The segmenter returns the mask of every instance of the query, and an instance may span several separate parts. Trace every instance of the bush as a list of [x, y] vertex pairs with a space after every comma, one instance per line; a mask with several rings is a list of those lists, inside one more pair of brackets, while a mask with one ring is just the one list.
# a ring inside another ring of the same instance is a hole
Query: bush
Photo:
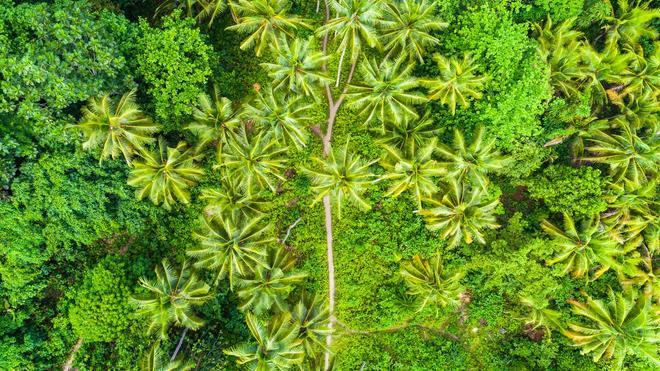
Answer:
[[573, 216], [580, 216], [587, 217], [595, 215], [605, 210], [608, 206], [602, 199], [602, 189], [605, 185], [599, 170], [588, 166], [574, 167], [559, 165], [550, 165], [540, 174], [524, 183], [528, 188], [531, 197], [543, 200], [547, 207], [554, 212], [566, 212]]
[[82, 284], [73, 292], [73, 303], [69, 310], [69, 319], [76, 335], [82, 338], [87, 342], [94, 342], [98, 341], [105, 342], [112, 341], [118, 337], [129, 324], [129, 316], [134, 312], [128, 300], [130, 293], [122, 271], [124, 266], [107, 258], [85, 274]]
[[161, 29], [151, 28], [144, 19], [140, 23], [141, 36], [137, 44], [138, 52], [137, 57], [138, 71], [146, 83], [149, 94], [153, 97], [156, 115], [164, 121], [166, 131], [175, 129], [185, 115], [189, 115], [200, 93], [205, 92], [205, 85], [211, 72], [209, 65], [209, 55], [212, 50], [198, 29], [194, 28], [195, 24], [194, 20], [190, 18], [179, 19], [179, 12], [174, 12], [171, 16], [164, 18]]

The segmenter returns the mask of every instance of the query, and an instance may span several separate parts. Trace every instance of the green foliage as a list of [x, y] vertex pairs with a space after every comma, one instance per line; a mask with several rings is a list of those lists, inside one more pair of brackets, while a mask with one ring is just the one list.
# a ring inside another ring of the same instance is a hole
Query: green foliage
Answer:
[[73, 303], [69, 310], [69, 319], [76, 335], [82, 338], [87, 342], [107, 342], [115, 340], [129, 325], [132, 308], [129, 302], [130, 292], [125, 277], [121, 274], [124, 267], [120, 264], [109, 259], [102, 262], [86, 273], [81, 284], [70, 293]]
[[140, 24], [141, 36], [137, 42], [137, 71], [146, 83], [148, 92], [152, 98], [157, 117], [165, 123], [164, 127], [167, 132], [179, 128], [178, 124], [183, 117], [192, 113], [193, 105], [203, 91], [211, 71], [209, 67], [209, 60], [212, 49], [206, 42], [199, 30], [194, 28], [194, 20], [187, 18], [177, 20], [178, 12], [163, 19], [162, 28], [151, 28], [144, 20]]
[[588, 166], [572, 167], [561, 165], [551, 165], [544, 169], [541, 175], [528, 179], [525, 183], [532, 198], [543, 200], [545, 205], [553, 212], [560, 213], [567, 213], [573, 216], [580, 216], [589, 217], [599, 214], [607, 209], [607, 205], [602, 196], [605, 182], [602, 178], [599, 170]]
[[422, 260], [419, 255], [415, 255], [411, 261], [402, 263], [401, 268], [401, 274], [409, 289], [407, 293], [417, 298], [419, 307], [418, 311], [422, 310], [428, 305], [435, 308], [437, 314], [439, 308], [445, 306], [456, 307], [459, 303], [459, 299], [462, 289], [460, 285], [461, 273], [448, 274], [443, 270], [442, 257], [440, 253], [436, 253], [434, 256], [427, 260]]

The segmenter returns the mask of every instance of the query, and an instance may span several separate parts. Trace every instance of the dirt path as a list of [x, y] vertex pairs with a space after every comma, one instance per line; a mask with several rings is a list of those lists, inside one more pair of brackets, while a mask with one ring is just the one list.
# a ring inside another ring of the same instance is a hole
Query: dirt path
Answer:
[[83, 343], [83, 339], [79, 338], [76, 343], [73, 347], [70, 353], [70, 355], [66, 362], [64, 366], [62, 367], [63, 371], [68, 371], [72, 370], [72, 366], [75, 359], [75, 356], [78, 351], [82, 345]]
[[[330, 196], [326, 195], [323, 200], [325, 215], [325, 225], [326, 233], [327, 253], [328, 275], [328, 290], [329, 308], [330, 316], [329, 329], [333, 330], [336, 319], [334, 314], [335, 298], [334, 262], [333, 242], [332, 225], [332, 210]], [[324, 369], [329, 371], [330, 365], [330, 352], [326, 351], [324, 358]], [[332, 343], [332, 334], [329, 334], [326, 338], [326, 344], [329, 350]]]

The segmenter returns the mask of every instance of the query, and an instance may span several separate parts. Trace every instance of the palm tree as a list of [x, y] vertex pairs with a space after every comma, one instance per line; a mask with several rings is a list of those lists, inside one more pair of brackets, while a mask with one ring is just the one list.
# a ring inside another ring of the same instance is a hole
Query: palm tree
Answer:
[[634, 51], [628, 54], [631, 56], [628, 68], [623, 72], [622, 80], [626, 85], [621, 92], [620, 95], [642, 96], [649, 94], [656, 98], [660, 95], [660, 49], [660, 42], [655, 43], [656, 48], [653, 54], [645, 57], [643, 48], [639, 45], [635, 46]]
[[588, 296], [586, 303], [570, 300], [575, 314], [585, 317], [589, 320], [589, 324], [569, 323], [569, 329], [565, 331], [565, 335], [573, 341], [575, 345], [582, 348], [582, 354], [593, 353], [593, 361], [614, 359], [616, 369], [622, 369], [626, 354], [634, 354], [649, 361], [657, 367], [660, 363], [657, 346], [658, 338], [658, 317], [646, 295], [639, 295], [636, 299], [631, 296], [624, 297], [621, 293], [615, 293], [610, 289], [608, 294], [610, 302], [605, 304], [602, 300], [595, 300]]
[[420, 255], [415, 255], [411, 261], [402, 262], [400, 273], [403, 277], [408, 287], [408, 293], [416, 297], [419, 301], [419, 305], [418, 312], [423, 310], [427, 305], [434, 307], [437, 315], [440, 308], [447, 306], [454, 307], [459, 305], [459, 297], [463, 289], [460, 284], [460, 281], [463, 277], [461, 273], [448, 274], [444, 271], [441, 254], [437, 253], [430, 259], [421, 259]]
[[656, 133], [641, 129], [636, 129], [632, 127], [624, 120], [615, 120], [619, 128], [614, 132], [608, 133], [597, 129], [593, 136], [587, 139], [589, 144], [586, 149], [591, 155], [583, 158], [583, 160], [608, 164], [610, 168], [610, 172], [615, 182], [623, 180], [629, 181], [635, 184], [643, 184], [657, 172], [660, 161], [660, 152]]
[[330, 313], [328, 307], [319, 296], [303, 293], [291, 312], [294, 321], [300, 325], [299, 338], [303, 340], [303, 344], [307, 359], [316, 359], [327, 350], [326, 343], [326, 336], [333, 332], [329, 326], [330, 320]]
[[202, 5], [200, 0], [162, 0], [158, 6], [155, 11], [155, 16], [160, 16], [168, 14], [172, 12], [177, 9], [182, 9], [185, 15], [189, 17], [193, 17], [193, 15], [197, 13]]
[[257, 57], [261, 56], [266, 47], [270, 45], [276, 49], [280, 49], [280, 41], [284, 36], [293, 37], [298, 27], [309, 28], [304, 19], [286, 12], [290, 9], [290, 2], [286, 0], [238, 0], [237, 3], [229, 3], [236, 15], [238, 13], [238, 20], [236, 25], [227, 27], [228, 30], [235, 30], [240, 33], [245, 34], [251, 34], [241, 43], [240, 48], [244, 50], [250, 47], [254, 46]]
[[262, 209], [266, 203], [259, 194], [246, 192], [240, 185], [239, 181], [235, 178], [223, 178], [220, 183], [220, 187], [216, 188], [208, 188], [201, 191], [200, 199], [206, 201], [207, 205], [204, 210], [206, 215], [216, 217], [228, 218], [236, 221], [240, 218], [251, 218], [262, 214]]
[[446, 27], [448, 24], [439, 20], [435, 15], [435, 3], [424, 0], [419, 1], [415, 0], [404, 0], [397, 3], [387, 3], [384, 7], [384, 19], [382, 22], [383, 34], [382, 36], [385, 41], [384, 49], [388, 51], [388, 56], [396, 52], [408, 55], [411, 59], [416, 57], [423, 64], [423, 57], [426, 47], [438, 45], [440, 40], [430, 34]]
[[569, 19], [553, 27], [552, 20], [548, 17], [544, 25], [534, 24], [535, 31], [537, 35], [537, 40], [539, 44], [537, 50], [542, 59], [547, 62], [550, 67], [550, 82], [553, 87], [562, 93], [567, 97], [572, 97], [577, 95], [583, 82], [589, 77], [587, 65], [583, 64], [582, 50], [586, 47], [582, 41], [583, 36], [581, 32], [573, 29], [574, 19]]
[[250, 369], [262, 371], [271, 370], [288, 370], [303, 363], [305, 356], [302, 340], [298, 338], [300, 329], [298, 323], [293, 321], [289, 313], [281, 313], [272, 317], [265, 323], [255, 317], [252, 313], [248, 312], [246, 316], [246, 321], [249, 329], [256, 342], [241, 345], [224, 351], [224, 353], [237, 357], [237, 364], [246, 366]]
[[316, 97], [317, 88], [324, 83], [328, 83], [331, 79], [323, 69], [323, 67], [330, 57], [315, 49], [314, 45], [314, 41], [311, 37], [305, 40], [297, 38], [290, 43], [285, 37], [280, 43], [280, 47], [276, 52], [276, 58], [274, 63], [262, 63], [261, 65], [267, 69], [269, 76], [273, 79], [272, 84], [275, 90], [286, 89], [295, 93], [309, 96]]
[[506, 157], [502, 156], [495, 148], [495, 139], [484, 140], [485, 128], [481, 126], [477, 128], [473, 134], [472, 142], [468, 145], [463, 135], [459, 130], [455, 130], [453, 143], [450, 147], [443, 144], [438, 144], [435, 149], [438, 154], [444, 158], [447, 162], [441, 163], [447, 170], [447, 177], [462, 180], [469, 180], [472, 185], [485, 189], [489, 182], [487, 174], [500, 169], [505, 165], [507, 161]]
[[593, 273], [592, 280], [596, 279], [611, 267], [617, 267], [616, 257], [622, 255], [624, 251], [619, 244], [602, 224], [597, 216], [585, 221], [577, 229], [573, 219], [570, 215], [565, 213], [563, 230], [546, 220], [542, 221], [541, 228], [553, 238], [552, 243], [559, 251], [553, 259], [546, 261], [549, 266], [560, 262], [564, 263], [563, 273], [570, 272], [573, 277], [582, 277], [591, 270], [599, 266], [598, 270]]
[[201, 305], [210, 298], [208, 285], [198, 279], [194, 271], [190, 270], [187, 261], [183, 263], [180, 269], [176, 270], [169, 264], [167, 260], [163, 259], [162, 264], [156, 267], [156, 281], [151, 281], [143, 277], [139, 280], [140, 286], [147, 290], [146, 294], [136, 296], [131, 299], [140, 307], [136, 314], [150, 318], [148, 333], [158, 332], [161, 338], [167, 338], [167, 332], [172, 323], [195, 331], [203, 325], [203, 320], [195, 315], [192, 307]]
[[470, 55], [464, 54], [462, 61], [455, 58], [446, 58], [436, 53], [433, 58], [437, 62], [439, 73], [436, 79], [429, 79], [421, 80], [421, 84], [429, 88], [429, 100], [440, 100], [441, 103], [449, 106], [452, 115], [455, 114], [457, 103], [465, 108], [469, 106], [469, 98], [478, 99], [482, 97], [481, 90], [488, 77], [483, 76], [479, 76], [474, 73], [477, 67]]
[[305, 148], [308, 138], [308, 134], [306, 129], [304, 123], [309, 120], [309, 112], [312, 107], [312, 104], [303, 104], [301, 96], [293, 96], [275, 92], [272, 87], [265, 89], [265, 93], [259, 92], [253, 105], [247, 104], [245, 116], [253, 120], [259, 130], [265, 131], [267, 139], [273, 139], [283, 146], [292, 145], [297, 149]]
[[185, 362], [181, 359], [169, 360], [166, 354], [162, 350], [160, 346], [162, 341], [158, 340], [149, 348], [149, 352], [140, 360], [139, 369], [142, 371], [185, 371], [194, 369], [195, 367], [194, 362]]
[[386, 145], [382, 146], [386, 150], [386, 154], [381, 161], [381, 164], [387, 173], [379, 179], [384, 180], [386, 179], [392, 181], [392, 186], [387, 190], [386, 196], [398, 196], [405, 191], [412, 190], [416, 200], [418, 208], [422, 208], [421, 199], [429, 197], [438, 190], [436, 178], [446, 174], [446, 170], [431, 158], [436, 144], [436, 139], [429, 141], [425, 146], [415, 151], [409, 151], [403, 152], [397, 148]]
[[213, 167], [223, 169], [227, 177], [236, 177], [243, 188], [249, 193], [256, 192], [268, 188], [275, 193], [277, 183], [276, 180], [285, 180], [281, 173], [285, 167], [286, 159], [283, 157], [288, 148], [278, 145], [276, 141], [267, 137], [266, 132], [262, 131], [255, 135], [249, 134], [245, 127], [241, 127], [238, 131], [230, 136], [226, 152], [223, 156], [223, 162]]
[[170, 210], [172, 205], [178, 200], [187, 205], [190, 201], [190, 195], [188, 188], [194, 185], [203, 176], [204, 171], [193, 163], [196, 158], [184, 142], [180, 142], [175, 148], [168, 147], [161, 137], [159, 143], [159, 149], [157, 153], [148, 152], [142, 153], [142, 159], [134, 161], [134, 167], [130, 172], [128, 179], [128, 185], [139, 188], [136, 192], [137, 198], [141, 200], [146, 196], [156, 205], [162, 203], [165, 208]]
[[277, 312], [281, 312], [287, 310], [287, 305], [286, 301], [290, 294], [295, 290], [296, 286], [304, 280], [307, 274], [291, 271], [295, 266], [297, 260], [282, 247], [270, 248], [265, 263], [255, 267], [252, 272], [239, 278], [237, 282], [238, 289], [237, 294], [241, 302], [238, 308], [243, 311], [250, 310], [257, 315], [261, 315], [272, 309]]
[[603, 220], [607, 225], [611, 226], [617, 230], [625, 233], [625, 240], [630, 240], [643, 233], [648, 228], [657, 224], [657, 217], [653, 211], [658, 209], [659, 205], [656, 196], [657, 180], [651, 180], [647, 184], [637, 185], [629, 182], [619, 183], [610, 183], [608, 193], [603, 196], [604, 200], [608, 203], [609, 211], [604, 215]]
[[427, 200], [432, 207], [420, 210], [419, 214], [424, 217], [428, 229], [440, 231], [441, 238], [450, 237], [449, 247], [455, 247], [462, 239], [469, 245], [475, 240], [481, 244], [485, 243], [482, 231], [486, 229], [493, 229], [498, 227], [494, 211], [499, 203], [498, 198], [488, 201], [484, 200], [485, 196], [483, 189], [476, 187], [469, 189], [455, 179], [450, 179], [448, 189], [441, 199], [431, 199]]
[[416, 88], [419, 84], [416, 78], [410, 76], [414, 65], [409, 63], [401, 70], [401, 65], [406, 61], [401, 58], [395, 62], [388, 60], [384, 60], [378, 65], [375, 60], [368, 60], [361, 64], [363, 83], [359, 85], [351, 85], [347, 95], [353, 99], [348, 106], [361, 110], [359, 114], [367, 116], [365, 122], [371, 122], [375, 117], [381, 122], [388, 120], [399, 122], [407, 116], [417, 118], [417, 111], [411, 105], [426, 103], [426, 99], [421, 93], [411, 90]]
[[344, 198], [348, 197], [351, 201], [367, 211], [370, 207], [364, 200], [361, 195], [372, 182], [373, 175], [368, 167], [377, 161], [365, 162], [359, 156], [348, 153], [348, 139], [343, 149], [337, 152], [331, 151], [329, 158], [323, 159], [316, 157], [312, 159], [317, 166], [313, 169], [306, 169], [306, 172], [312, 177], [313, 189], [317, 194], [314, 204], [327, 195], [332, 195], [338, 209], [338, 217], [341, 218], [341, 208]]
[[200, 0], [201, 9], [198, 13], [196, 17], [197, 21], [208, 20], [208, 27], [211, 27], [217, 17], [227, 9], [227, 0]]
[[205, 94], [201, 94], [198, 99], [198, 104], [193, 110], [193, 121], [185, 127], [198, 137], [197, 152], [209, 144], [213, 144], [216, 149], [216, 161], [221, 161], [223, 147], [227, 142], [230, 133], [237, 129], [240, 123], [240, 112], [234, 108], [232, 103], [229, 99], [220, 96], [218, 88], [214, 85], [212, 98]]
[[[616, 103], [619, 97], [617, 90], [621, 88], [621, 84], [624, 84], [624, 77], [627, 73], [628, 65], [632, 56], [632, 53], [621, 53], [620, 49], [616, 43], [607, 43], [603, 51], [599, 52], [586, 43], [581, 49], [581, 54], [586, 69], [589, 73], [590, 84], [596, 87], [596, 103], [603, 105], [607, 102], [608, 98]], [[610, 87], [613, 83], [614, 87]]]
[[520, 303], [528, 308], [529, 312], [526, 317], [526, 325], [533, 330], [541, 328], [550, 335], [552, 328], [563, 329], [561, 319], [561, 313], [555, 310], [548, 308], [549, 304], [547, 298], [541, 301], [531, 296], [520, 297]]
[[377, 140], [378, 143], [391, 146], [403, 151], [415, 152], [426, 143], [434, 138], [440, 133], [440, 129], [436, 127], [432, 119], [428, 110], [420, 119], [412, 119], [406, 118], [400, 122], [396, 122], [388, 120], [383, 123], [382, 132], [382, 137]]
[[100, 147], [101, 151], [100, 162], [109, 157], [115, 158], [121, 154], [129, 165], [132, 157], [136, 153], [145, 151], [145, 145], [154, 141], [151, 135], [159, 130], [159, 126], [146, 117], [134, 101], [135, 89], [122, 96], [117, 105], [107, 94], [99, 98], [91, 98], [86, 106], [82, 109], [83, 117], [80, 123], [69, 127], [76, 128], [83, 133], [85, 140], [82, 145], [84, 150], [94, 150]]
[[603, 26], [607, 31], [607, 36], [610, 42], [615, 42], [622, 41], [629, 45], [635, 45], [641, 36], [645, 36], [655, 40], [658, 36], [658, 32], [652, 27], [648, 25], [653, 19], [660, 17], [660, 9], [649, 7], [650, 2], [643, 3], [639, 1], [635, 2], [635, 6], [631, 6], [628, 0], [618, 0], [616, 8], [612, 6], [613, 14], [603, 19], [611, 24]]
[[196, 258], [195, 267], [204, 268], [214, 271], [216, 275], [215, 283], [227, 276], [229, 277], [230, 287], [234, 287], [235, 277], [247, 275], [255, 267], [263, 264], [262, 257], [266, 255], [265, 247], [275, 239], [270, 235], [271, 225], [263, 222], [262, 217], [255, 217], [250, 219], [240, 218], [235, 221], [229, 218], [217, 217], [202, 217], [201, 222], [201, 228], [192, 234], [200, 241], [200, 246], [186, 251], [187, 255]]
[[335, 12], [336, 17], [327, 21], [328, 22], [317, 30], [317, 35], [322, 36], [329, 34], [333, 35], [335, 40], [340, 40], [336, 50], [341, 51], [337, 75], [336, 86], [339, 86], [345, 53], [350, 49], [350, 61], [353, 66], [356, 65], [363, 47], [367, 45], [372, 48], [380, 48], [379, 33], [378, 29], [382, 11], [382, 4], [381, 0], [329, 0], [330, 5]]

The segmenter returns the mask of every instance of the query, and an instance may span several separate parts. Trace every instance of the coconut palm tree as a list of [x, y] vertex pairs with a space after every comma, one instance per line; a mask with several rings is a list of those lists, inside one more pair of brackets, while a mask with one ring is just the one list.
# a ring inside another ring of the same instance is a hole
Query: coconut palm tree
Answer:
[[443, 104], [448, 105], [451, 113], [455, 114], [457, 104], [465, 108], [469, 106], [469, 98], [478, 99], [482, 96], [481, 90], [488, 77], [483, 76], [479, 76], [475, 74], [476, 69], [478, 68], [469, 54], [465, 54], [461, 60], [454, 58], [446, 58], [439, 54], [435, 54], [433, 58], [437, 63], [439, 75], [434, 79], [425, 79], [420, 81], [423, 86], [429, 88], [428, 98], [431, 100], [438, 100]]
[[254, 217], [250, 219], [240, 218], [235, 221], [230, 218], [216, 217], [202, 217], [201, 222], [201, 228], [192, 234], [200, 241], [200, 246], [187, 250], [187, 254], [197, 260], [195, 267], [208, 269], [214, 271], [216, 283], [225, 276], [229, 277], [230, 287], [234, 287], [237, 276], [247, 275], [252, 269], [263, 264], [263, 258], [266, 254], [265, 247], [275, 240], [270, 234], [272, 228], [270, 224], [264, 223], [262, 217]]
[[303, 345], [307, 359], [317, 359], [327, 350], [326, 343], [326, 337], [333, 332], [329, 326], [330, 320], [330, 313], [328, 307], [319, 296], [303, 293], [291, 312], [293, 320], [300, 325], [299, 338], [303, 340]]
[[217, 17], [223, 13], [228, 7], [227, 0], [199, 0], [199, 4], [201, 5], [201, 8], [197, 14], [196, 18], [199, 22], [204, 21], [208, 21], [207, 26], [211, 27]]
[[155, 205], [162, 204], [168, 211], [177, 200], [185, 204], [190, 203], [190, 195], [188, 188], [193, 187], [205, 172], [194, 164], [195, 157], [192, 150], [183, 141], [173, 148], [167, 146], [164, 139], [160, 138], [158, 153], [147, 152], [141, 153], [142, 159], [134, 161], [134, 168], [129, 172], [128, 185], [139, 188], [136, 192], [136, 196], [140, 200], [147, 196]]
[[581, 32], [573, 29], [574, 19], [569, 19], [553, 27], [552, 19], [548, 18], [542, 27], [540, 24], [533, 24], [539, 45], [537, 50], [542, 59], [547, 62], [550, 67], [550, 82], [553, 87], [567, 97], [572, 97], [578, 94], [581, 86], [589, 76], [589, 72], [587, 67], [583, 62], [582, 51], [585, 47], [582, 40], [583, 36]]
[[607, 36], [610, 42], [616, 42], [621, 41], [629, 45], [635, 45], [643, 35], [655, 40], [658, 36], [658, 31], [648, 24], [656, 18], [660, 18], [660, 9], [650, 7], [650, 2], [645, 2], [635, 1], [634, 5], [627, 0], [617, 0], [617, 7], [612, 7], [612, 14], [603, 19], [608, 23], [603, 27], [607, 32]]
[[131, 298], [139, 307], [137, 314], [149, 318], [149, 324], [148, 333], [158, 332], [161, 338], [167, 338], [167, 331], [172, 324], [194, 330], [199, 328], [205, 323], [193, 311], [193, 306], [201, 305], [211, 298], [209, 285], [198, 279], [194, 271], [190, 269], [187, 262], [183, 263], [179, 270], [175, 270], [165, 258], [161, 264], [155, 268], [156, 280], [152, 281], [142, 276], [139, 285], [148, 291], [144, 294]]
[[285, 180], [281, 173], [285, 166], [286, 160], [283, 156], [287, 151], [287, 147], [282, 147], [273, 139], [268, 137], [266, 131], [261, 131], [257, 134], [249, 133], [244, 126], [231, 135], [223, 157], [223, 162], [213, 167], [222, 169], [227, 177], [235, 177], [239, 180], [241, 187], [249, 193], [258, 192], [267, 188], [275, 192], [278, 180]]
[[239, 1], [230, 3], [234, 13], [238, 15], [237, 24], [232, 26], [227, 27], [227, 30], [234, 30], [242, 34], [251, 34], [241, 43], [240, 48], [243, 50], [254, 46], [257, 57], [261, 56], [266, 47], [270, 45], [276, 49], [280, 49], [280, 41], [284, 37], [293, 37], [296, 30], [300, 27], [305, 28], [309, 28], [305, 20], [295, 15], [287, 13], [290, 8], [290, 2], [286, 0], [237, 0]]
[[563, 325], [561, 319], [561, 313], [555, 310], [548, 308], [549, 304], [547, 299], [539, 300], [531, 296], [524, 296], [520, 298], [520, 303], [526, 307], [529, 311], [525, 318], [527, 326], [534, 330], [541, 328], [550, 335], [552, 329], [563, 329]]
[[248, 193], [241, 187], [237, 178], [223, 178], [220, 182], [220, 187], [216, 188], [208, 188], [201, 191], [200, 199], [206, 201], [207, 205], [204, 210], [206, 216], [228, 218], [236, 221], [240, 218], [251, 218], [262, 214], [262, 210], [267, 203], [256, 193]]
[[177, 9], [181, 9], [186, 16], [192, 17], [198, 13], [202, 8], [202, 0], [162, 0], [158, 6], [155, 11], [155, 16], [162, 16], [170, 13]]
[[411, 74], [414, 65], [408, 62], [402, 70], [402, 65], [406, 60], [399, 59], [395, 62], [385, 59], [379, 64], [374, 60], [363, 62], [360, 66], [363, 79], [362, 83], [358, 85], [351, 85], [347, 95], [351, 100], [348, 107], [360, 110], [359, 114], [367, 116], [364, 122], [368, 123], [377, 118], [381, 122], [388, 120], [399, 122], [407, 117], [418, 118], [417, 112], [412, 106], [426, 102], [426, 98], [420, 93], [412, 90], [419, 86], [419, 82]]
[[130, 163], [134, 154], [145, 151], [145, 145], [155, 141], [152, 135], [159, 130], [159, 126], [153, 123], [139, 108], [134, 100], [135, 89], [122, 96], [116, 104], [108, 93], [100, 98], [91, 98], [88, 103], [82, 110], [83, 117], [78, 125], [68, 126], [79, 130], [83, 133], [85, 140], [82, 145], [84, 150], [94, 150], [101, 147], [100, 162], [109, 157], [115, 158], [122, 154], [127, 163]]
[[325, 55], [314, 47], [314, 39], [310, 37], [306, 40], [297, 38], [290, 42], [285, 38], [281, 41], [279, 49], [275, 51], [276, 57], [274, 63], [262, 63], [261, 65], [267, 69], [269, 76], [273, 79], [272, 84], [275, 90], [279, 90], [284, 89], [299, 94], [316, 98], [318, 89], [323, 83], [327, 83], [332, 80], [323, 69], [330, 57]]
[[261, 315], [271, 310], [278, 312], [284, 311], [288, 309], [287, 298], [304, 279], [307, 275], [303, 273], [292, 271], [296, 263], [296, 259], [282, 247], [268, 249], [268, 254], [264, 263], [255, 267], [252, 272], [238, 278], [237, 283], [238, 288], [237, 293], [240, 300], [239, 309], [243, 311], [250, 310], [257, 315]]
[[288, 370], [303, 363], [305, 356], [302, 340], [298, 338], [300, 329], [298, 323], [292, 320], [291, 315], [285, 312], [272, 317], [265, 324], [251, 313], [249, 311], [246, 316], [247, 325], [255, 341], [225, 350], [224, 353], [237, 357], [237, 364], [244, 365], [249, 369], [256, 370]]
[[606, 103], [608, 99], [616, 103], [619, 99], [619, 91], [625, 83], [625, 76], [627, 72], [628, 65], [632, 57], [632, 53], [621, 53], [620, 49], [616, 43], [608, 43], [603, 50], [599, 52], [590, 45], [586, 44], [582, 47], [580, 53], [585, 67], [589, 74], [590, 85], [596, 87], [595, 98], [595, 103], [602, 105]]
[[623, 95], [642, 96], [648, 93], [656, 99], [660, 94], [660, 49], [660, 42], [656, 42], [654, 53], [645, 57], [643, 48], [639, 45], [635, 46], [629, 54], [631, 56], [629, 65], [623, 74], [622, 79], [626, 86], [623, 89], [620, 94]]
[[445, 168], [439, 165], [432, 157], [436, 142], [435, 137], [434, 140], [430, 140], [425, 146], [415, 151], [408, 151], [404, 152], [394, 147], [384, 145], [385, 155], [381, 160], [381, 164], [386, 171], [385, 175], [380, 178], [380, 180], [390, 180], [392, 183], [385, 196], [398, 196], [405, 191], [409, 190], [412, 191], [417, 201], [417, 205], [421, 210], [422, 204], [422, 199], [427, 198], [438, 191], [437, 181], [436, 178], [446, 174]]
[[194, 369], [195, 367], [194, 362], [184, 362], [180, 357], [172, 361], [161, 348], [161, 341], [157, 340], [149, 349], [149, 352], [140, 360], [139, 369], [142, 371], [185, 371]]
[[447, 161], [440, 164], [447, 169], [447, 177], [462, 180], [469, 180], [472, 185], [485, 189], [489, 182], [487, 174], [500, 169], [505, 165], [507, 161], [506, 157], [502, 156], [495, 148], [495, 139], [488, 140], [484, 139], [485, 131], [484, 127], [478, 127], [473, 134], [472, 142], [468, 145], [463, 135], [459, 130], [455, 130], [452, 145], [448, 146], [443, 144], [438, 144], [435, 149], [437, 153]]
[[299, 149], [305, 147], [308, 139], [308, 133], [304, 123], [309, 121], [309, 111], [313, 108], [311, 104], [303, 103], [301, 96], [287, 95], [275, 91], [270, 87], [264, 91], [260, 91], [252, 104], [248, 104], [245, 109], [245, 116], [250, 118], [257, 126], [257, 129], [267, 133], [266, 139], [272, 139], [284, 146], [292, 145], [294, 148]]
[[432, 198], [427, 200], [430, 207], [422, 209], [418, 212], [425, 219], [428, 229], [433, 231], [439, 230], [441, 238], [450, 238], [448, 247], [455, 247], [462, 240], [469, 245], [475, 240], [483, 245], [485, 241], [482, 233], [484, 229], [493, 229], [498, 227], [494, 213], [495, 209], [499, 203], [499, 199], [485, 200], [485, 191], [478, 187], [469, 188], [455, 179], [450, 179], [448, 188], [445, 194], [439, 199]]
[[377, 141], [377, 143], [388, 145], [396, 148], [402, 151], [406, 151], [415, 152], [426, 143], [436, 137], [440, 132], [431, 118], [430, 112], [428, 110], [420, 119], [413, 119], [407, 118], [399, 122], [392, 121], [388, 120], [384, 122], [381, 132], [382, 136]]
[[623, 180], [632, 182], [636, 184], [643, 184], [657, 173], [660, 160], [660, 153], [657, 134], [644, 129], [636, 129], [632, 127], [624, 120], [615, 120], [614, 123], [619, 127], [611, 132], [596, 130], [592, 137], [588, 138], [588, 144], [586, 148], [590, 155], [583, 158], [584, 161], [604, 163], [609, 165], [611, 174], [615, 182]]
[[350, 49], [350, 63], [355, 66], [364, 46], [368, 46], [372, 48], [380, 48], [381, 46], [379, 39], [380, 35], [379, 24], [382, 12], [382, 4], [381, 0], [329, 0], [330, 6], [336, 15], [335, 18], [329, 20], [321, 27], [317, 31], [317, 35], [323, 37], [326, 35], [333, 35], [333, 39], [338, 41], [337, 51], [341, 51], [337, 74], [336, 86], [338, 86], [341, 79], [341, 73], [346, 52]]
[[563, 230], [547, 220], [542, 221], [541, 228], [553, 238], [552, 243], [559, 251], [555, 257], [547, 261], [547, 265], [553, 265], [560, 262], [564, 264], [563, 273], [571, 273], [573, 277], [582, 277], [592, 270], [598, 268], [591, 276], [592, 281], [596, 279], [611, 267], [617, 267], [616, 257], [624, 253], [623, 249], [600, 221], [598, 217], [594, 217], [581, 223], [577, 228], [573, 219], [570, 215], [565, 213]]
[[652, 180], [646, 184], [640, 185], [636, 185], [630, 182], [618, 183], [610, 183], [608, 186], [608, 193], [603, 196], [604, 200], [608, 203], [609, 211], [603, 215], [603, 219], [604, 223], [625, 234], [625, 240], [629, 240], [639, 235], [644, 233], [646, 229], [658, 223], [658, 218], [656, 214], [653, 210], [657, 210], [660, 206], [656, 197], [657, 180]]
[[406, 261], [401, 264], [400, 274], [402, 275], [408, 288], [408, 293], [416, 297], [419, 302], [418, 312], [422, 310], [428, 305], [434, 307], [437, 315], [440, 308], [447, 306], [453, 307], [458, 306], [460, 302], [459, 297], [463, 289], [460, 282], [463, 276], [461, 273], [455, 273], [449, 274], [444, 271], [441, 254], [437, 253], [429, 259], [422, 259], [419, 255], [415, 255], [411, 261]]
[[338, 211], [338, 217], [341, 217], [341, 206], [346, 198], [360, 207], [368, 210], [370, 207], [361, 196], [361, 195], [373, 181], [373, 175], [368, 167], [377, 161], [365, 162], [358, 155], [354, 155], [348, 152], [348, 139], [345, 145], [340, 151], [331, 151], [330, 156], [323, 159], [316, 157], [312, 159], [316, 166], [312, 169], [306, 169], [306, 171], [312, 178], [312, 188], [317, 194], [314, 204], [327, 195], [332, 195], [332, 199], [336, 204]]
[[410, 59], [416, 58], [422, 63], [426, 47], [434, 46], [439, 44], [439, 40], [430, 33], [445, 28], [448, 24], [439, 20], [435, 14], [435, 3], [424, 0], [402, 0], [404, 1], [387, 3], [384, 6], [384, 19], [382, 22], [382, 36], [388, 56], [397, 52], [409, 56]]
[[577, 346], [582, 348], [582, 354], [592, 353], [594, 362], [613, 359], [616, 369], [622, 369], [624, 360], [627, 354], [634, 354], [649, 361], [656, 366], [660, 366], [660, 357], [658, 357], [658, 314], [652, 307], [651, 302], [646, 295], [641, 294], [635, 298], [631, 295], [624, 296], [620, 293], [615, 293], [610, 289], [608, 295], [610, 301], [606, 303], [601, 300], [595, 300], [588, 296], [586, 303], [570, 300], [575, 314], [588, 319], [588, 324], [570, 322], [564, 334]]
[[207, 94], [201, 94], [198, 98], [198, 103], [193, 110], [193, 121], [185, 127], [198, 137], [198, 141], [196, 150], [199, 151], [209, 144], [213, 144], [216, 149], [216, 161], [221, 161], [223, 147], [228, 141], [229, 134], [238, 128], [240, 124], [240, 112], [234, 106], [230, 100], [224, 97], [220, 96], [218, 88], [214, 85], [213, 90], [213, 94], [210, 98]]

